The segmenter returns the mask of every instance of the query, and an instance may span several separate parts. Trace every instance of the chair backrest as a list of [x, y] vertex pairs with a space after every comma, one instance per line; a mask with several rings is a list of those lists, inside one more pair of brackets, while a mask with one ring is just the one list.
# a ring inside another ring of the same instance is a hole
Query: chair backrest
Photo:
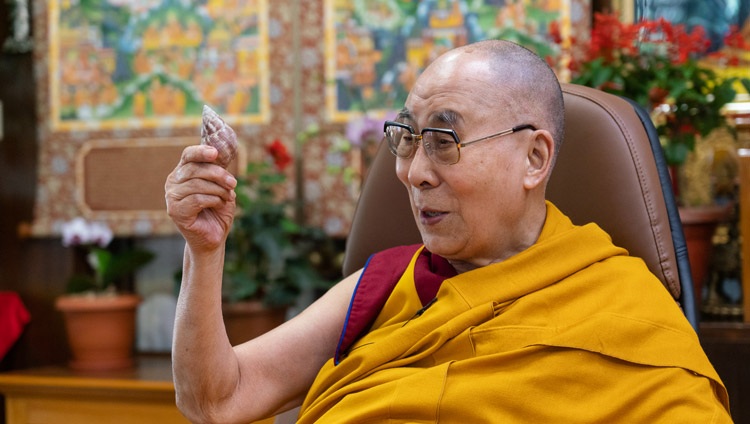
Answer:
[[[566, 128], [565, 137], [547, 189], [547, 197], [577, 224], [595, 222], [611, 235], [615, 244], [627, 249], [631, 255], [643, 258], [649, 268], [681, 304], [688, 319], [697, 331], [697, 319], [693, 297], [693, 290], [683, 233], [666, 166], [656, 132], [647, 114], [633, 102], [592, 88], [563, 83]], [[343, 270], [346, 276], [362, 267], [371, 254], [389, 247], [422, 242], [410, 209], [407, 192], [395, 175], [395, 159], [383, 144], [368, 172], [355, 213], [347, 245]]]

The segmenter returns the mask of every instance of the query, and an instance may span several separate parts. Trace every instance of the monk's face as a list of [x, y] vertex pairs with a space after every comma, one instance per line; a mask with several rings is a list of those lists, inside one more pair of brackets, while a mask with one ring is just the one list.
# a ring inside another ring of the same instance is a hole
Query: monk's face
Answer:
[[[408, 190], [414, 215], [424, 243], [429, 250], [450, 260], [460, 272], [505, 259], [528, 247], [523, 218], [528, 207], [528, 190], [524, 184], [530, 140], [535, 131], [522, 131], [501, 137], [489, 139], [462, 148], [459, 162], [452, 165], [438, 164], [429, 159], [421, 145], [412, 159], [397, 158], [397, 176]], [[499, 86], [485, 61], [476, 55], [450, 52], [440, 58], [419, 77], [405, 104], [405, 118], [400, 119], [410, 125], [419, 133], [425, 127], [450, 128], [456, 131], [461, 141], [469, 141], [487, 136], [524, 123], [514, 112], [514, 104], [523, 99], [514, 99]], [[448, 112], [456, 117], [455, 122], [447, 125], [442, 117]]]

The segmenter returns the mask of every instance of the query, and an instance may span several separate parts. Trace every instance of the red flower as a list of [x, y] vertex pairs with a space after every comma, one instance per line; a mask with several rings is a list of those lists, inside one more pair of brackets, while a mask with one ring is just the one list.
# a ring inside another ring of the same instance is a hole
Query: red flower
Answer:
[[638, 34], [638, 29], [631, 25], [625, 25], [620, 22], [616, 15], [612, 14], [601, 14], [597, 13], [595, 16], [595, 22], [591, 33], [590, 48], [588, 54], [588, 61], [599, 57], [603, 57], [607, 63], [617, 60], [618, 51], [623, 50], [629, 53], [635, 44]]
[[736, 25], [732, 25], [729, 32], [724, 39], [725, 51], [719, 51], [712, 53], [712, 57], [724, 62], [729, 66], [740, 66], [741, 61], [740, 56], [740, 52], [750, 50], [750, 43], [747, 42], [739, 29]]
[[692, 123], [688, 122], [682, 122], [679, 127], [678, 130], [679, 133], [686, 134], [688, 133], [697, 135], [699, 132]]
[[552, 39], [554, 43], [559, 44], [562, 42], [562, 38], [560, 29], [559, 22], [555, 20], [554, 20], [550, 22], [548, 30], [549, 30], [549, 34]]
[[724, 39], [724, 44], [729, 47], [732, 47], [743, 50], [747, 50], [750, 49], [750, 44], [746, 42], [746, 41], [737, 25], [732, 25], [729, 32]]
[[669, 95], [669, 91], [663, 88], [656, 86], [650, 88], [648, 93], [648, 97], [652, 105], [659, 105], [664, 103], [665, 98]]
[[[670, 108], [661, 107], [652, 114], [659, 134], [666, 140], [665, 150], [669, 163], [679, 163], [684, 160], [684, 146], [691, 150], [696, 134], [704, 136], [715, 128], [724, 124], [725, 120], [719, 112], [721, 107], [734, 97], [731, 85], [736, 79], [722, 77], [703, 65], [698, 60], [709, 48], [710, 42], [703, 27], [696, 26], [689, 30], [682, 24], [673, 24], [665, 19], [643, 20], [633, 23], [622, 23], [615, 14], [595, 14], [589, 41], [559, 47], [570, 56], [569, 68], [572, 82], [593, 87], [632, 99], [649, 109], [667, 102]], [[728, 53], [735, 53], [733, 46], [747, 46], [747, 42], [734, 29], [725, 40]], [[723, 63], [741, 63], [742, 59], [736, 54], [732, 57], [723, 52], [712, 54]], [[694, 111], [699, 111], [701, 119], [696, 119]]]
[[697, 54], [704, 53], [708, 48], [710, 43], [703, 28], [698, 25], [689, 33], [684, 25], [675, 25], [663, 18], [653, 21], [643, 21], [632, 24], [623, 24], [615, 14], [604, 14], [596, 13], [591, 35], [588, 61], [600, 57], [604, 58], [607, 63], [617, 61], [621, 55], [636, 56], [642, 54], [639, 50], [641, 45], [661, 46], [669, 59], [674, 63], [681, 64]]
[[283, 171], [292, 161], [292, 159], [288, 152], [286, 147], [279, 139], [275, 139], [271, 144], [267, 146], [266, 150], [272, 157], [274, 161], [275, 166], [279, 171]]
[[676, 63], [680, 64], [685, 62], [692, 56], [696, 54], [704, 53], [711, 44], [706, 35], [704, 28], [700, 26], [695, 26], [692, 32], [688, 33], [683, 25], [677, 25], [673, 27], [670, 25], [670, 32], [665, 31], [666, 41], [671, 49]]

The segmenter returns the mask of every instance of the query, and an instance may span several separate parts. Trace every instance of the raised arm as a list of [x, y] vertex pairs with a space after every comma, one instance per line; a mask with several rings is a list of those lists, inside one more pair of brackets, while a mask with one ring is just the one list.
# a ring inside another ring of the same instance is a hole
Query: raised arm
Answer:
[[172, 355], [178, 407], [192, 422], [249, 422], [299, 405], [322, 364], [332, 356], [358, 274], [345, 279], [297, 317], [265, 335], [233, 348], [227, 338], [221, 311], [221, 286], [224, 256], [224, 244], [233, 220], [236, 181], [230, 173], [215, 164], [216, 150], [205, 146], [193, 146], [185, 149], [180, 162], [168, 178], [165, 187], [168, 212], [186, 241], [182, 280], [176, 317]]

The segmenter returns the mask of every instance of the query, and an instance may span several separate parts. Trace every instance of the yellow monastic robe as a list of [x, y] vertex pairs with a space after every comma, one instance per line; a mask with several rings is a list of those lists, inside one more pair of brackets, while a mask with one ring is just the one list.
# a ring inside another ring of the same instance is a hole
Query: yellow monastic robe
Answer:
[[422, 308], [413, 283], [413, 258], [367, 334], [355, 342], [337, 365], [331, 360], [323, 366], [301, 409], [299, 422], [345, 423], [396, 422], [427, 423], [503, 423], [507, 422], [626, 423], [730, 423], [727, 391], [702, 350], [698, 338], [669, 293], [640, 259], [628, 256], [626, 251], [613, 245], [609, 236], [594, 224], [578, 227], [548, 202], [546, 223], [537, 244], [505, 261], [458, 275], [442, 282], [435, 301], [422, 314], [414, 314]]

